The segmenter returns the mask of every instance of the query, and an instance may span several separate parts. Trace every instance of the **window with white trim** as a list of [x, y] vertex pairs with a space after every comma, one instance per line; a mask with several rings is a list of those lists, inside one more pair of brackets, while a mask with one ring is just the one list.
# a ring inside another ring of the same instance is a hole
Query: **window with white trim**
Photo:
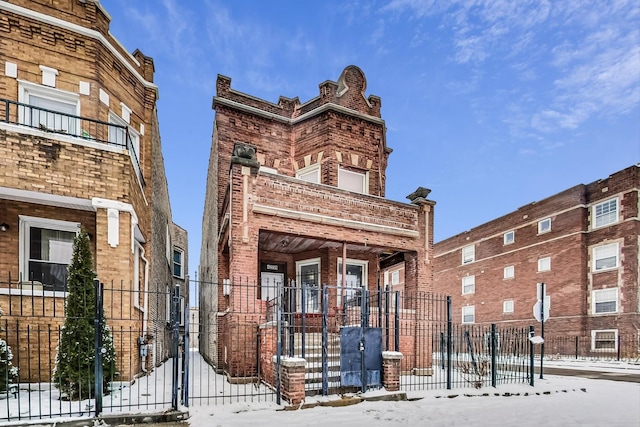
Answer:
[[475, 293], [475, 275], [470, 275], [472, 276], [466, 276], [462, 278], [462, 294], [470, 294]]
[[466, 306], [462, 307], [462, 323], [474, 323], [475, 321], [475, 306], [471, 305], [472, 306]]
[[[128, 150], [132, 149], [138, 164], [140, 160], [140, 137], [139, 133], [129, 126], [127, 122], [113, 112], [109, 112], [109, 123], [116, 126], [109, 126], [109, 133], [108, 137], [109, 143], [121, 146], [127, 148]], [[131, 144], [128, 143], [127, 138], [127, 131], [128, 129], [128, 134]]]
[[20, 106], [18, 112], [18, 116], [19, 123], [44, 130], [75, 135], [80, 135], [80, 120], [74, 116], [80, 116], [80, 102], [78, 94], [36, 84], [24, 81], [19, 81], [19, 87], [18, 100], [20, 103], [27, 104], [33, 107]]
[[592, 207], [592, 212], [594, 228], [600, 227], [614, 223], [618, 221], [618, 199], [614, 198], [597, 204]]
[[475, 245], [468, 245], [470, 246], [463, 247], [462, 250], [462, 265], [473, 262], [475, 261]]
[[504, 245], [510, 244], [514, 243], [515, 239], [515, 232], [512, 230], [505, 233], [504, 232], [503, 239]]
[[368, 173], [357, 172], [341, 168], [338, 168], [338, 188], [350, 191], [364, 194], [368, 193]]
[[592, 271], [600, 271], [619, 268], [618, 262], [619, 244], [617, 243], [610, 244], [594, 247], [592, 254], [593, 254]]
[[551, 231], [551, 218], [547, 218], [538, 222], [538, 234], [542, 234]]
[[80, 229], [79, 223], [19, 215], [20, 239], [19, 243], [20, 249], [20, 273], [21, 281], [41, 285], [43, 290], [58, 291], [66, 291], [66, 287], [68, 275], [68, 266], [71, 262], [73, 251], [73, 242]]
[[503, 313], [507, 314], [509, 313], [513, 313], [514, 311], [514, 301], [512, 300], [506, 300], [504, 301], [503, 302]]
[[513, 265], [505, 267], [504, 266], [503, 275], [504, 279], [510, 279], [514, 278], [514, 274], [515, 270]]
[[592, 291], [592, 314], [599, 314], [614, 313], [618, 312], [618, 288], [608, 288], [606, 289], [596, 290]]
[[618, 351], [618, 329], [611, 329], [609, 330], [591, 330], [591, 351]]
[[538, 272], [543, 272], [552, 270], [551, 269], [551, 258], [549, 257], [546, 257], [538, 259]]
[[321, 169], [319, 163], [312, 165], [299, 169], [296, 173], [296, 178], [300, 179], [307, 182], [316, 183], [321, 183], [320, 175]]
[[183, 264], [184, 260], [184, 251], [178, 248], [173, 248], [173, 276], [180, 279], [184, 278]]
[[400, 282], [400, 270], [396, 270], [391, 272], [391, 285], [398, 285]]
[[347, 259], [346, 268], [346, 283], [343, 283], [342, 274], [342, 258], [338, 258], [337, 267], [338, 293], [337, 301], [339, 306], [343, 304], [343, 295], [346, 299], [348, 305], [357, 304], [360, 299], [360, 291], [365, 284], [366, 286], [368, 275], [368, 261], [349, 259]]
[[303, 303], [305, 313], [316, 313], [320, 311], [320, 258], [315, 258], [301, 261], [296, 261], [297, 292], [296, 305], [299, 312], [303, 310]]

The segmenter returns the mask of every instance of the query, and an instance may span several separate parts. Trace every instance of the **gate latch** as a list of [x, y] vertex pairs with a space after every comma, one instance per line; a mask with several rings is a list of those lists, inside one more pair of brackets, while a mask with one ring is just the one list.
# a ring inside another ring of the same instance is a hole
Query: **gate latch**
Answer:
[[364, 345], [364, 341], [360, 341], [359, 346], [359, 351], [362, 351], [360, 352], [364, 351], [365, 347]]

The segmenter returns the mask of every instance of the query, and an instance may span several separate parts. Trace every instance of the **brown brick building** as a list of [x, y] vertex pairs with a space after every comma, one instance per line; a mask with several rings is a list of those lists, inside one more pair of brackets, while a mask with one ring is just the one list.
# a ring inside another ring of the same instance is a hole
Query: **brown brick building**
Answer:
[[[131, 55], [109, 32], [110, 16], [97, 1], [10, 0], [0, 2], [0, 221], [0, 306], [6, 314], [3, 320], [27, 322], [34, 328], [29, 341], [7, 338], [15, 353], [26, 355], [44, 341], [49, 348], [39, 348], [44, 361], [28, 370], [28, 356], [20, 359], [21, 379], [47, 380], [50, 373], [49, 358], [55, 357], [56, 333], [51, 340], [40, 334], [50, 327], [61, 325], [72, 239], [81, 226], [90, 234], [95, 270], [100, 281], [115, 291], [105, 292], [106, 315], [114, 333], [122, 377], [127, 378], [150, 366], [152, 361], [140, 356], [140, 342], [156, 350], [149, 353], [157, 364], [168, 355], [165, 333], [152, 332], [154, 321], [166, 330], [165, 291], [174, 281], [175, 260], [182, 266], [177, 279], [184, 279], [186, 268], [186, 233], [173, 225], [162, 155], [156, 108], [158, 89], [153, 82], [154, 61], [137, 50]], [[177, 257], [171, 240], [180, 242]]]
[[637, 344], [640, 325], [639, 261], [639, 198], [640, 180], [639, 167], [635, 165], [587, 185], [578, 185], [541, 201], [534, 202], [504, 216], [437, 243], [435, 247], [435, 289], [453, 296], [454, 320], [466, 323], [504, 323], [522, 326], [537, 323], [533, 316], [533, 307], [537, 300], [537, 283], [545, 283], [546, 293], [550, 298], [549, 320], [545, 324], [545, 333], [550, 335], [590, 336], [593, 350], [616, 350], [618, 334], [633, 338]]
[[[275, 296], [278, 284], [305, 285], [308, 293], [304, 309], [310, 316], [320, 310], [320, 289], [329, 285], [329, 307], [339, 307], [350, 288], [376, 289], [381, 273], [386, 267], [383, 260], [390, 256], [406, 268], [405, 291], [432, 291], [433, 202], [426, 199], [429, 190], [420, 188], [410, 196], [410, 205], [385, 199], [386, 167], [391, 150], [386, 146], [385, 123], [380, 114], [381, 100], [375, 96], [365, 96], [366, 80], [362, 71], [353, 65], [345, 68], [337, 82], [325, 81], [319, 85], [319, 96], [305, 102], [282, 97], [274, 104], [231, 89], [231, 79], [219, 75], [213, 107], [216, 112], [205, 203], [200, 271], [201, 280], [200, 307], [209, 318], [201, 319], [201, 352], [213, 363], [233, 372], [234, 366], [245, 362], [232, 360], [235, 353], [229, 342], [218, 342], [217, 328], [228, 329], [232, 321], [227, 309], [252, 304], [257, 314], [265, 310], [265, 301]], [[258, 284], [252, 292], [239, 292], [233, 285], [241, 282]], [[302, 311], [300, 291], [296, 293], [291, 311]]]

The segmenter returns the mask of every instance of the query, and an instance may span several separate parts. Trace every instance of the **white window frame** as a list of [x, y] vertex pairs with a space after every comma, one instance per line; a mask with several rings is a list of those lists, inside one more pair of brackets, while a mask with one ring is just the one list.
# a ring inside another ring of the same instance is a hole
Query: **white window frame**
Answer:
[[75, 233], [77, 235], [80, 230], [80, 223], [44, 218], [19, 215], [19, 271], [22, 282], [29, 282], [29, 261], [30, 247], [29, 245], [30, 231], [31, 227]]
[[321, 258], [313, 258], [309, 259], [298, 261], [296, 261], [296, 278], [297, 282], [296, 303], [296, 308], [298, 312], [302, 312], [302, 289], [301, 276], [302, 278], [301, 269], [302, 267], [312, 265], [317, 265], [318, 274], [317, 281], [317, 308], [309, 309], [310, 300], [307, 297], [306, 301], [305, 313], [318, 313], [320, 310], [320, 301], [321, 278]]
[[511, 230], [503, 234], [503, 244], [506, 245], [513, 244], [515, 241], [515, 231], [513, 230]]
[[543, 234], [551, 231], [551, 218], [545, 218], [545, 219], [538, 221], [538, 234]]
[[514, 301], [512, 300], [506, 300], [504, 301], [503, 302], [503, 314], [509, 314], [514, 313]]
[[[362, 268], [363, 276], [361, 280], [360, 288], [366, 287], [368, 279], [368, 261], [364, 260], [353, 259], [347, 258], [346, 264], [348, 265], [361, 266]], [[337, 259], [337, 292], [338, 292], [337, 299], [337, 303], [339, 307], [343, 303], [342, 298], [343, 285], [342, 284], [342, 273], [341, 269], [342, 259], [341, 257]], [[355, 287], [349, 285], [348, 281], [345, 290], [347, 291]]]
[[[321, 168], [319, 163], [314, 164], [297, 170], [295, 176], [296, 178], [307, 182], [321, 184]], [[315, 175], [315, 179], [307, 179]]]
[[[618, 242], [597, 246], [592, 249], [592, 272], [598, 272], [612, 270], [619, 268], [619, 243]], [[599, 260], [612, 258], [611, 255], [602, 257], [603, 252], [607, 253], [610, 252], [615, 252], [615, 265], [610, 267], [597, 268], [597, 264]]]
[[400, 269], [396, 269], [391, 272], [391, 285], [394, 286], [400, 284]]
[[548, 257], [543, 257], [538, 259], [538, 272], [546, 272], [551, 270], [551, 257], [547, 256]]
[[461, 289], [462, 295], [473, 294], [475, 293], [475, 275], [471, 275], [463, 277], [462, 278], [462, 287]]
[[[184, 250], [181, 249], [177, 247], [173, 247], [172, 268], [172, 276], [180, 279], [184, 279]], [[178, 275], [175, 274], [175, 269], [177, 263], [180, 266], [180, 274]], [[176, 253], [180, 253], [180, 262], [176, 263], [175, 258]]]
[[[592, 206], [592, 224], [594, 229], [617, 223], [619, 220], [619, 201], [617, 197], [616, 197], [598, 203]], [[607, 212], [598, 214], [597, 212], [599, 208], [604, 209], [605, 205], [609, 205], [613, 202], [616, 208], [613, 210], [608, 206], [605, 208], [609, 210]]]
[[[75, 111], [73, 115], [80, 116], [80, 98], [78, 94], [21, 80], [18, 80], [18, 102], [31, 105], [30, 96], [34, 96], [51, 100], [59, 103], [68, 104], [75, 107]], [[30, 109], [21, 107], [18, 111], [18, 123], [27, 124], [31, 122]], [[81, 121], [75, 118], [75, 127], [67, 131], [74, 135], [80, 135]], [[60, 114], [67, 114], [62, 112]]]
[[[369, 172], [360, 172], [349, 170], [345, 168], [339, 167], [338, 170], [338, 187], [345, 190], [363, 194], [368, 194], [368, 190]], [[345, 174], [348, 175], [356, 176], [362, 179], [362, 184], [361, 188], [346, 188], [342, 182], [345, 179], [340, 177]]]
[[[593, 290], [591, 296], [591, 310], [593, 315], [605, 315], [614, 314], [619, 312], [619, 296], [618, 287], [608, 288], [596, 290]], [[615, 302], [615, 310], [611, 311], [607, 311], [597, 312], [597, 303], [608, 303], [610, 302]], [[607, 293], [614, 293], [615, 297], [611, 299], [601, 301], [597, 301], [598, 295]]]
[[464, 247], [463, 247], [461, 251], [462, 255], [462, 265], [468, 264], [474, 262], [475, 260], [475, 245], [469, 245]]
[[[618, 352], [618, 329], [606, 329], [604, 330], [591, 330], [591, 351], [598, 352]], [[614, 333], [614, 348], [596, 348], [596, 341], [597, 343], [596, 337], [598, 333]]]
[[514, 265], [512, 265], [504, 267], [503, 272], [503, 279], [513, 279], [515, 276], [515, 269]]
[[[131, 138], [133, 151], [139, 164], [141, 160], [140, 157], [140, 133], [134, 129], [122, 118], [110, 110], [109, 117], [109, 123], [112, 124], [128, 128], [129, 134]], [[127, 141], [117, 141], [112, 138], [111, 127], [109, 127], [109, 142], [112, 143], [117, 144], [127, 149], [128, 149]], [[126, 132], [123, 137], [126, 138]]]
[[[471, 324], [475, 323], [475, 307], [474, 305], [471, 305], [467, 306], [463, 306], [461, 311], [462, 315], [462, 323], [465, 324]], [[465, 321], [465, 317], [469, 317], [467, 316], [472, 316], [472, 320], [470, 321]]]

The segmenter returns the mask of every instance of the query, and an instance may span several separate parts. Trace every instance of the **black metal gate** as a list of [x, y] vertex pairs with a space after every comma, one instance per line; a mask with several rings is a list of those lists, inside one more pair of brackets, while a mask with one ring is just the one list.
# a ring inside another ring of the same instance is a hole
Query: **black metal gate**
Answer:
[[342, 386], [353, 386], [360, 387], [363, 392], [370, 387], [382, 387], [382, 381], [381, 375], [382, 365], [382, 328], [355, 327], [343, 327], [340, 332], [340, 364], [341, 382]]

